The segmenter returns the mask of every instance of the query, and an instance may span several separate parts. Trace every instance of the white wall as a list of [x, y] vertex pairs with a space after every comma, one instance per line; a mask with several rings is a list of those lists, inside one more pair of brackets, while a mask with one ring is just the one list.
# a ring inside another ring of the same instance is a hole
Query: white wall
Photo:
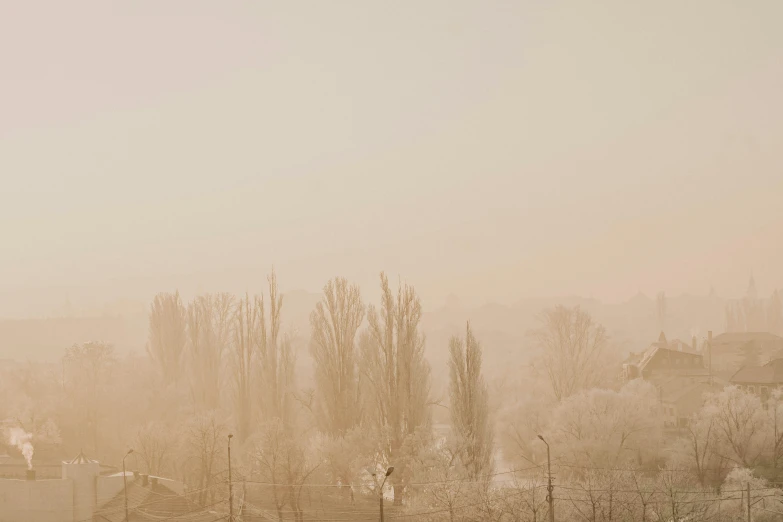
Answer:
[[0, 522], [73, 522], [73, 485], [71, 481], [58, 479], [33, 481], [0, 479]]
[[72, 521], [78, 521], [91, 520], [95, 511], [97, 500], [97, 479], [100, 469], [97, 462], [75, 464], [63, 463], [62, 468], [63, 481], [72, 483], [73, 499]]

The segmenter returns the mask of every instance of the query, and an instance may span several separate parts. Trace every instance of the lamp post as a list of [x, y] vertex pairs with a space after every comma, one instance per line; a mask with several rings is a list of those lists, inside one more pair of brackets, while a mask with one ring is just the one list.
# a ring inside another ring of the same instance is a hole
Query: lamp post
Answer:
[[234, 522], [233, 507], [233, 493], [232, 484], [231, 461], [231, 440], [234, 434], [228, 434], [228, 474], [229, 496], [229, 522]]
[[[384, 500], [383, 490], [385, 483], [388, 478], [394, 471], [394, 466], [387, 468], [385, 474], [384, 479], [380, 486], [379, 492], [380, 492], [379, 498], [380, 516], [380, 521], [383, 522], [384, 520], [384, 510], [383, 512]], [[375, 473], [372, 474], [375, 476]]]
[[547, 500], [549, 507], [549, 522], [554, 522], [554, 505], [553, 490], [551, 470], [550, 447], [546, 440], [539, 433], [538, 438], [546, 445], [547, 449], [547, 461], [548, 483], [547, 492], [548, 490]]
[[125, 462], [125, 458], [132, 453], [133, 453], [134, 449], [129, 449], [122, 459], [123, 473], [124, 497], [125, 518], [125, 522], [128, 522], [129, 518], [128, 510], [127, 487], [127, 483]]

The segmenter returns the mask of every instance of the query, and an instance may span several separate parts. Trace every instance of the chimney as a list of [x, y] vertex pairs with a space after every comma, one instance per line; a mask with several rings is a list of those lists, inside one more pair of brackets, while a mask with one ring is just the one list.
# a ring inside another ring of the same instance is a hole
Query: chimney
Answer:
[[692, 339], [692, 350], [695, 354], [697, 351], [697, 341], [696, 336], [693, 336]]
[[26, 472], [26, 478], [28, 481], [32, 481], [36, 480], [36, 473], [34, 469], [28, 469]]
[[142, 480], [142, 486], [147, 486], [148, 484], [149, 475], [147, 474], [141, 474], [140, 476]]

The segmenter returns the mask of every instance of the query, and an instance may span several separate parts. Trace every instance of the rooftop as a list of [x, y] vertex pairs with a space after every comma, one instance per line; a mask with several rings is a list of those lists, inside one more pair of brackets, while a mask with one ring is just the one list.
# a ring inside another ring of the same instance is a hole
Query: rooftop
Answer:
[[783, 383], [783, 359], [775, 359], [762, 366], [746, 366], [739, 369], [731, 378], [732, 383], [776, 384]]
[[674, 403], [678, 401], [683, 397], [689, 394], [694, 393], [703, 394], [720, 390], [723, 387], [716, 383], [711, 386], [705, 382], [690, 383], [676, 382], [669, 382], [667, 386], [661, 386], [661, 401], [669, 403]]
[[783, 343], [783, 338], [772, 333], [768, 332], [725, 332], [713, 338], [713, 343], [737, 343], [746, 342], [754, 340], [770, 341], [774, 341]]
[[64, 463], [71, 464], [88, 464], [97, 463], [96, 460], [89, 459], [81, 450], [80, 452], [75, 458], [70, 461]]
[[[187, 494], [179, 495], [174, 491], [151, 477], [145, 486], [140, 478], [129, 478], [127, 486], [127, 493], [129, 513], [129, 522], [141, 522], [167, 520], [174, 518], [194, 522], [212, 522], [223, 513], [219, 511], [211, 511], [217, 507], [222, 508], [226, 506], [208, 506], [203, 508], [197, 504], [193, 498], [194, 491], [189, 499]], [[95, 520], [102, 522], [125, 522], [124, 508], [125, 495], [122, 491], [102, 506], [95, 514]]]

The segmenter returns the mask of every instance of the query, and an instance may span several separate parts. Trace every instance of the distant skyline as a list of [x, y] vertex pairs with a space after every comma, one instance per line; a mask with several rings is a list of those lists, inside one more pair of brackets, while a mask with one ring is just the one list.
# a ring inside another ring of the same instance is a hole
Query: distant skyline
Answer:
[[7, 315], [26, 288], [34, 307], [37, 287], [52, 295], [80, 292], [100, 302], [186, 286], [189, 291], [264, 291], [266, 275], [274, 264], [283, 290], [317, 292], [330, 277], [341, 275], [361, 285], [367, 299], [375, 299], [380, 270], [415, 284], [428, 308], [439, 307], [450, 293], [467, 302], [509, 303], [525, 297], [578, 295], [617, 303], [639, 292], [706, 295], [712, 285], [720, 296], [741, 297], [753, 273], [761, 296], [783, 286], [783, 66], [783, 2], [667, 1], [638, 5], [625, 2], [432, 2], [389, 6], [359, 2], [293, 4], [184, 1], [113, 4], [91, 1], [40, 6], [20, 1], [5, 6], [0, 31], [4, 68], [0, 99], [0, 220], [4, 225], [0, 269], [0, 316]]
[[[199, 293], [225, 291], [241, 295], [246, 291], [250, 293], [266, 293], [265, 281], [256, 281], [256, 286], [240, 287], [206, 287], [200, 283], [198, 276], [193, 276], [191, 284], [182, 278], [175, 279], [181, 284], [168, 287], [153, 281], [117, 282], [92, 286], [51, 287], [7, 286], [0, 289], [0, 320], [62, 316], [69, 305], [72, 316], [99, 315], [106, 311], [135, 311], [145, 314], [154, 293], [179, 290], [186, 301]], [[506, 300], [493, 299], [452, 293], [444, 296], [434, 296], [420, 293], [424, 311], [434, 311], [446, 306], [461, 306], [467, 308], [475, 308], [490, 304], [511, 306], [528, 301], [569, 301], [575, 299], [595, 300], [608, 305], [632, 302], [641, 292], [652, 305], [658, 293], [639, 291], [617, 300], [607, 300], [588, 295], [569, 294], [555, 295], [522, 295]], [[283, 294], [303, 292], [316, 297], [322, 290], [280, 285]], [[377, 304], [379, 297], [376, 286], [368, 289], [362, 289], [362, 298], [369, 304]], [[732, 294], [722, 294], [716, 290], [716, 297], [726, 300], [743, 299], [747, 294], [747, 280], [744, 288]], [[664, 290], [668, 298], [675, 300], [686, 296], [699, 297], [709, 297], [709, 288], [703, 292], [693, 293], [674, 293]], [[766, 299], [775, 291], [783, 288], [764, 289], [762, 284], [759, 298]], [[395, 284], [397, 278], [389, 277]], [[126, 290], [132, 286], [133, 291]]]

